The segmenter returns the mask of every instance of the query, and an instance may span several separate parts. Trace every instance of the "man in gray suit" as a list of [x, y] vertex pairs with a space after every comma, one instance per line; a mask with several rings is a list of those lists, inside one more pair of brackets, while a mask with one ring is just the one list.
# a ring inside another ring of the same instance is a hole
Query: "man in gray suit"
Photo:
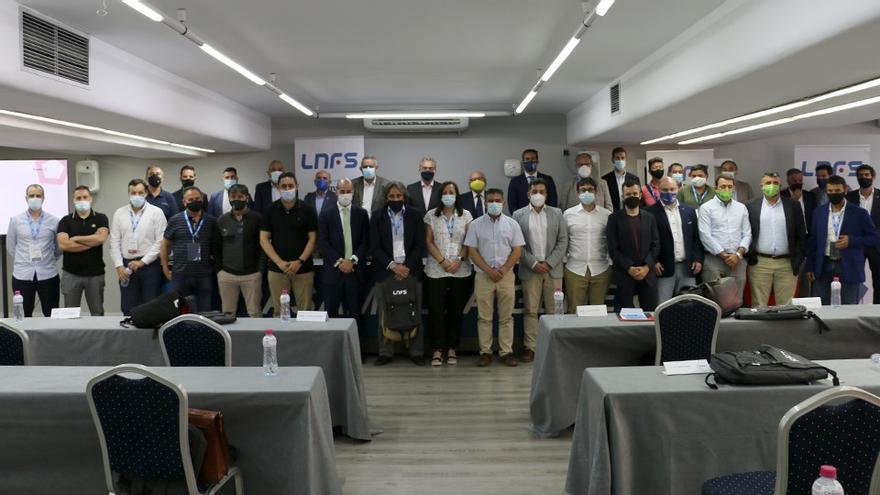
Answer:
[[[563, 212], [572, 207], [581, 205], [577, 188], [578, 183], [582, 178], [590, 177], [594, 166], [592, 157], [588, 151], [581, 151], [576, 156], [576, 161], [577, 173], [561, 193], [559, 207]], [[607, 184], [604, 180], [597, 180], [595, 199], [595, 205], [602, 207], [610, 211], [614, 211], [613, 205], [610, 194], [608, 191]]]
[[515, 211], [513, 217], [521, 227], [525, 241], [525, 245], [519, 265], [519, 275], [523, 294], [524, 316], [524, 351], [521, 362], [533, 362], [536, 346], [538, 315], [543, 298], [545, 313], [552, 313], [554, 309], [554, 291], [562, 289], [563, 267], [563, 257], [567, 251], [568, 241], [567, 225], [560, 209], [545, 204], [548, 194], [547, 184], [540, 177], [532, 181], [529, 187], [528, 195], [530, 204]]
[[377, 175], [378, 166], [378, 162], [375, 156], [371, 155], [365, 155], [361, 161], [360, 168], [363, 176], [352, 179], [353, 190], [354, 188], [352, 204], [363, 208], [371, 215], [373, 211], [380, 209], [384, 204], [383, 192], [389, 181], [386, 179]]

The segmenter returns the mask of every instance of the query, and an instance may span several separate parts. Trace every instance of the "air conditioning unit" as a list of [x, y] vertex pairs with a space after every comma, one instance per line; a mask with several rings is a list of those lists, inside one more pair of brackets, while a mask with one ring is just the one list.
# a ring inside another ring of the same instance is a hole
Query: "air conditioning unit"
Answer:
[[363, 119], [365, 129], [375, 132], [453, 132], [460, 133], [466, 130], [469, 125], [469, 118], [444, 118], [442, 119]]

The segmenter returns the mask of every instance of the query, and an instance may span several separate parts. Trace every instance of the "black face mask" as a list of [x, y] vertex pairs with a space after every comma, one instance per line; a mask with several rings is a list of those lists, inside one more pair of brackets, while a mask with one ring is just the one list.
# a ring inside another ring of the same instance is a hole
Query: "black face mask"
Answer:
[[651, 176], [655, 179], [659, 180], [660, 179], [664, 176], [664, 172], [663, 169], [656, 169], [650, 171]]
[[231, 200], [230, 203], [232, 209], [237, 211], [242, 210], [246, 207], [247, 203], [245, 200]]
[[404, 205], [404, 201], [388, 201], [387, 203], [389, 208], [393, 211], [391, 212], [397, 213], [401, 211]]
[[153, 187], [158, 187], [161, 183], [161, 179], [159, 175], [150, 175], [148, 178], [148, 184]]
[[804, 184], [800, 183], [793, 183], [789, 185], [789, 187], [790, 191], [794, 192], [802, 190]]
[[187, 209], [192, 212], [198, 212], [202, 210], [203, 206], [203, 204], [201, 200], [197, 200], [189, 203], [186, 206]]
[[844, 194], [842, 193], [830, 193], [827, 195], [830, 202], [831, 203], [835, 205], [838, 205], [842, 203], [844, 199]]
[[193, 179], [186, 179], [181, 181], [182, 185], [184, 188], [191, 187], [195, 184], [195, 180]]
[[867, 188], [872, 186], [873, 184], [873, 178], [858, 178], [857, 180], [860, 187], [863, 188]]
[[632, 197], [632, 196], [624, 199], [624, 206], [630, 209], [633, 209], [639, 206], [640, 202], [641, 201], [639, 197]]

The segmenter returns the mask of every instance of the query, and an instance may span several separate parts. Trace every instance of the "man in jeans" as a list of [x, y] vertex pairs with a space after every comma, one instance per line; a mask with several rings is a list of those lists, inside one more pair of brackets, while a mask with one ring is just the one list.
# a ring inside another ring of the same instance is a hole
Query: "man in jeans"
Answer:
[[246, 185], [236, 184], [227, 189], [231, 211], [220, 216], [212, 235], [212, 250], [215, 266], [218, 270], [217, 279], [221, 302], [221, 310], [225, 313], [236, 314], [240, 294], [244, 296], [248, 316], [256, 318], [261, 316], [261, 301], [262, 291], [259, 264], [261, 250], [259, 242], [260, 215], [247, 207], [249, 193]]
[[[211, 301], [213, 274], [213, 267], [211, 249], [211, 238], [216, 220], [204, 212], [204, 204], [202, 200], [202, 192], [196, 186], [186, 188], [183, 192], [184, 211], [175, 215], [168, 221], [160, 253], [162, 266], [165, 277], [172, 282], [173, 288], [181, 295], [196, 295], [196, 311], [211, 311]], [[169, 253], [173, 250], [174, 256], [173, 274], [169, 266]]]
[[75, 211], [59, 220], [57, 239], [60, 249], [64, 252], [63, 263], [63, 272], [60, 286], [64, 299], [65, 307], [80, 307], [84, 291], [91, 316], [104, 316], [103, 299], [105, 284], [103, 254], [103, 245], [109, 235], [109, 222], [107, 216], [92, 209], [92, 198], [89, 188], [85, 186], [77, 186], [74, 191], [74, 203]]

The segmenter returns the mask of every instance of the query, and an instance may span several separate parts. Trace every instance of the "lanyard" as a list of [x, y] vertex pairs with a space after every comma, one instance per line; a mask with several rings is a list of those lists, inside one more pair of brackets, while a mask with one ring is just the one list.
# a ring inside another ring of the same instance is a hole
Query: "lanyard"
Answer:
[[446, 225], [449, 237], [449, 242], [453, 242], [453, 234], [455, 226], [455, 216], [454, 212], [451, 218], [447, 218], [445, 215], [441, 214]]
[[143, 207], [137, 216], [131, 209], [129, 211], [131, 224], [131, 228], [132, 234], [134, 234], [142, 218], [143, 218], [144, 209]]
[[703, 200], [708, 193], [708, 189], [704, 189], [704, 191], [702, 195], [698, 196], [697, 192], [696, 191], [695, 186], [692, 185], [692, 191], [693, 195], [697, 201], [697, 205], [702, 204]]
[[[651, 183], [650, 182], [646, 184], [646, 187], [648, 191], [654, 199], [655, 201], [659, 201], [659, 190], [657, 190], [653, 187]], [[704, 194], [705, 196], [705, 192], [704, 190]], [[696, 197], [696, 192], [695, 195]]]
[[836, 238], [839, 238], [842, 225], [843, 208], [839, 213], [836, 214], [831, 211], [832, 227]]
[[399, 219], [395, 220], [396, 215], [392, 212], [389, 207], [388, 211], [388, 215], [393, 228], [393, 232], [395, 236], [399, 235], [401, 230], [403, 226], [403, 211], [402, 209], [399, 215]]
[[41, 212], [39, 220], [36, 224], [36, 229], [35, 227], [35, 223], [28, 212], [27, 217], [33, 240], [36, 240], [39, 234], [44, 217]]
[[197, 227], [194, 231], [188, 214], [184, 213], [184, 217], [186, 222], [193, 241], [194, 243], [197, 239], [198, 234], [205, 223], [204, 218], [202, 218]]

